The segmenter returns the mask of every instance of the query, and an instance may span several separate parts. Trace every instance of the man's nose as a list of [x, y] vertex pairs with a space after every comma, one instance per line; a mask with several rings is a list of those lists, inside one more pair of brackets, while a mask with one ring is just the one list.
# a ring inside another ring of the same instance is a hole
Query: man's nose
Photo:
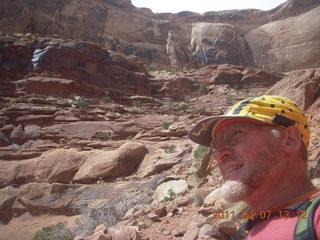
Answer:
[[233, 149], [229, 146], [227, 144], [221, 143], [220, 145], [216, 147], [216, 148], [213, 152], [212, 157], [218, 162], [223, 162], [230, 157], [233, 153]]

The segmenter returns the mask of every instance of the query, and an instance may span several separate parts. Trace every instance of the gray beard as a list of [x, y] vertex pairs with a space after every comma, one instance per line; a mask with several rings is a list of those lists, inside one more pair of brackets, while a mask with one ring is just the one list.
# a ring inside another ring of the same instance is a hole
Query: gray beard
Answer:
[[248, 197], [257, 189], [262, 185], [263, 185], [266, 179], [273, 176], [277, 171], [279, 169], [283, 166], [284, 162], [282, 157], [274, 154], [275, 150], [272, 143], [263, 147], [260, 152], [256, 157], [256, 161], [255, 165], [252, 169], [247, 179], [241, 180], [229, 180], [224, 183], [221, 188], [221, 192], [224, 199], [229, 202], [236, 202], [244, 200]]
[[237, 202], [242, 200], [248, 196], [249, 194], [249, 190], [248, 186], [244, 183], [240, 181], [235, 181], [229, 180], [231, 181], [227, 181], [222, 185], [221, 189], [221, 193], [225, 201], [226, 200], [228, 202]]

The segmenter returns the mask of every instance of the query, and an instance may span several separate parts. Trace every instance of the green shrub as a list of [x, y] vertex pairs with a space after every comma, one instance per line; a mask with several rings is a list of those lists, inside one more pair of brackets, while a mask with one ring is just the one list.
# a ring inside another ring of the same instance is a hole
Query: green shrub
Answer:
[[196, 172], [192, 172], [191, 175], [195, 177], [196, 181], [199, 183], [201, 180], [201, 178], [199, 177], [197, 172], [195, 171]]
[[166, 122], [163, 122], [162, 125], [162, 129], [167, 130], [169, 129], [170, 124]]
[[204, 156], [207, 152], [208, 151], [208, 147], [201, 145], [199, 145], [197, 149], [196, 149], [194, 153], [194, 157], [195, 159], [194, 164], [193, 166], [198, 169], [200, 167], [202, 160]]
[[165, 148], [165, 152], [168, 153], [173, 153], [176, 147], [175, 145], [171, 145], [166, 147]]
[[64, 223], [60, 222], [56, 224], [48, 227], [45, 227], [40, 230], [38, 230], [33, 238], [33, 240], [73, 240], [75, 236], [72, 234], [70, 230], [65, 227]]
[[175, 109], [173, 109], [173, 104], [174, 103], [170, 102], [166, 104], [169, 112], [171, 112]]
[[94, 138], [102, 141], [106, 141], [110, 140], [111, 136], [112, 135], [108, 132], [98, 132], [95, 136]]
[[241, 89], [242, 88], [238, 85], [236, 83], [233, 87], [233, 89], [237, 91]]
[[131, 140], [135, 137], [132, 135], [129, 136], [125, 139], [130, 140]]
[[69, 98], [73, 100], [76, 100], [76, 95], [72, 94], [71, 94]]
[[205, 95], [209, 93], [210, 92], [208, 86], [206, 85], [202, 85], [201, 87], [200, 85], [199, 92], [201, 95]]
[[227, 95], [226, 97], [226, 101], [227, 105], [233, 105], [234, 99], [232, 95]]
[[177, 196], [177, 194], [171, 189], [168, 190], [168, 195], [170, 196], [165, 196], [164, 199], [160, 202], [163, 203], [167, 203], [173, 201]]
[[206, 108], [204, 107], [197, 109], [193, 111], [194, 114], [198, 114], [202, 113], [206, 111]]
[[189, 107], [188, 104], [184, 103], [182, 105], [181, 103], [177, 109], [177, 111], [181, 112], [181, 111], [185, 112], [188, 108]]
[[138, 101], [133, 101], [133, 106], [138, 108], [142, 108], [146, 106], [146, 104], [142, 102]]
[[181, 70], [182, 71], [181, 67], [176, 66], [174, 67], [170, 67], [167, 72], [173, 74], [180, 75]]
[[33, 96], [36, 98], [43, 99], [47, 97], [45, 95], [37, 94]]
[[152, 65], [150, 65], [147, 67], [147, 71], [156, 71], [156, 67]]
[[179, 116], [174, 116], [173, 121], [175, 122], [179, 120]]
[[77, 99], [76, 98], [76, 102], [75, 104], [77, 108], [88, 107], [90, 105], [87, 99], [80, 97]]
[[106, 97], [102, 97], [101, 100], [102, 101], [106, 103], [108, 103], [112, 102], [112, 99], [108, 96], [104, 96]]

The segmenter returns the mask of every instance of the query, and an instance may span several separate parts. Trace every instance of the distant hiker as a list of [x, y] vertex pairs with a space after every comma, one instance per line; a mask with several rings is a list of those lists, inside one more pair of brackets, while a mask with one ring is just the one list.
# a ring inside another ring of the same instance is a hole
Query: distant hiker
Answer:
[[211, 154], [220, 170], [224, 183], [221, 189], [225, 198], [231, 202], [244, 201], [252, 207], [254, 213], [236, 235], [229, 239], [241, 239], [242, 233], [248, 231], [246, 239], [251, 240], [257, 239], [261, 240], [274, 239], [284, 240], [299, 239], [320, 239], [320, 209], [319, 205], [320, 193], [313, 185], [309, 177], [307, 169], [307, 149], [310, 137], [309, 124], [304, 112], [290, 99], [278, 96], [263, 95], [241, 101], [230, 108], [225, 115], [208, 117], [196, 124], [188, 134], [189, 138], [196, 143], [210, 147]]

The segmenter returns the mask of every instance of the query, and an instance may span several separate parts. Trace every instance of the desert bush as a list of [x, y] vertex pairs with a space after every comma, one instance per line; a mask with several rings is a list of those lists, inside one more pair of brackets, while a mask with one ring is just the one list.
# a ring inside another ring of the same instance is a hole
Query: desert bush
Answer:
[[112, 101], [111, 97], [107, 96], [103, 97], [102, 96], [101, 101], [102, 101], [106, 103], [108, 103], [112, 102]]
[[193, 166], [198, 169], [200, 167], [201, 163], [202, 160], [204, 156], [207, 152], [208, 151], [208, 147], [200, 145], [199, 145], [197, 149], [195, 150], [194, 155], [193, 154], [195, 161], [194, 159], [194, 164]]
[[76, 100], [77, 96], [75, 94], [71, 94], [69, 98], [72, 100]]
[[241, 86], [237, 84], [236, 83], [233, 87], [233, 89], [237, 91], [241, 89]]
[[157, 71], [156, 66], [152, 65], [150, 65], [147, 67], [147, 71], [156, 71], [156, 69]]
[[133, 135], [129, 135], [126, 139], [129, 140], [131, 140], [135, 137]]
[[102, 183], [103, 184], [98, 184], [97, 189], [98, 195], [102, 194], [107, 199], [103, 202], [98, 203], [94, 202], [89, 202], [81, 204], [79, 208], [74, 210], [81, 213], [81, 217], [75, 221], [77, 227], [73, 231], [74, 235], [88, 235], [92, 234], [94, 229], [99, 225], [103, 224], [109, 227], [113, 226], [122, 220], [126, 213], [129, 209], [134, 207], [136, 208], [145, 204], [149, 204], [150, 197], [148, 196], [146, 192], [141, 192], [133, 197], [129, 195], [124, 192], [117, 193], [118, 197], [112, 197], [113, 193], [113, 189], [110, 184]]
[[163, 122], [162, 125], [162, 129], [167, 130], [169, 129], [170, 124], [166, 122]]
[[176, 147], [175, 145], [170, 145], [165, 147], [165, 152], [168, 153], [173, 153]]
[[196, 109], [192, 112], [195, 114], [199, 114], [202, 113], [206, 111], [206, 108], [205, 107], [201, 107], [203, 108]]
[[79, 97], [75, 100], [75, 104], [77, 108], [88, 107], [90, 105], [87, 99], [80, 97]]
[[166, 105], [168, 109], [168, 112], [173, 112], [174, 111], [173, 107], [173, 103], [172, 102], [168, 102]]
[[81, 204], [80, 209], [81, 217], [75, 221], [76, 225], [77, 225], [73, 232], [77, 235], [88, 235], [92, 234], [94, 229], [100, 224], [104, 224], [108, 226], [112, 226], [121, 221], [121, 216], [117, 212], [117, 208], [116, 210], [117, 205], [114, 201], [110, 201], [100, 206], [98, 206], [92, 202], [88, 204]]
[[199, 93], [202, 95], [205, 95], [209, 93], [210, 92], [208, 86], [209, 85], [201, 85], [199, 89]]
[[177, 194], [171, 189], [168, 190], [168, 195], [170, 196], [165, 196], [164, 199], [160, 202], [163, 203], [167, 203], [173, 201], [177, 196]]
[[75, 236], [71, 231], [65, 227], [64, 223], [61, 222], [57, 223], [57, 224], [42, 228], [41, 230], [38, 230], [33, 238], [33, 240], [73, 240]]
[[178, 66], [173, 66], [175, 67], [171, 67], [166, 71], [169, 73], [173, 74], [180, 75], [180, 73], [182, 70], [182, 68]]
[[182, 112], [180, 111], [185, 112], [188, 108], [189, 107], [188, 104], [184, 103], [182, 104], [181, 104], [178, 106], [177, 111]]
[[94, 137], [94, 138], [102, 141], [106, 141], [110, 140], [111, 136], [112, 135], [108, 132], [97, 132], [95, 136]]
[[233, 105], [234, 99], [232, 95], [227, 95], [226, 98], [226, 104], [229, 105]]
[[190, 173], [193, 177], [194, 175], [195, 180], [199, 183], [201, 182], [201, 179], [196, 171], [195, 171], [191, 173]]
[[146, 106], [146, 104], [142, 102], [138, 101], [133, 101], [133, 106], [137, 108], [142, 108]]
[[34, 97], [35, 98], [43, 99], [47, 97], [44, 95], [39, 94], [35, 94]]

